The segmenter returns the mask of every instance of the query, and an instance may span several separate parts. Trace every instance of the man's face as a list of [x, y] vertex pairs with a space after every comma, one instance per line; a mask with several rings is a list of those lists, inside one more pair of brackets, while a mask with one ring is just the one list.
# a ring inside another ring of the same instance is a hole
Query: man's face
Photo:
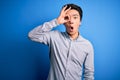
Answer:
[[78, 33], [79, 27], [81, 23], [80, 20], [80, 16], [77, 10], [71, 9], [73, 10], [69, 10], [66, 14], [65, 20], [66, 18], [67, 20], [66, 24], [65, 22], [64, 24], [66, 28], [66, 30], [70, 35], [74, 35], [74, 34]]

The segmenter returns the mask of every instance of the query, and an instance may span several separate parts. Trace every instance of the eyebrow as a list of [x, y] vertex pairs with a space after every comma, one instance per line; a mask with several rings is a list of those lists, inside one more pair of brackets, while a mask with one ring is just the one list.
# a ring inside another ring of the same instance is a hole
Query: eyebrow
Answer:
[[71, 16], [80, 16], [78, 14], [74, 14]]

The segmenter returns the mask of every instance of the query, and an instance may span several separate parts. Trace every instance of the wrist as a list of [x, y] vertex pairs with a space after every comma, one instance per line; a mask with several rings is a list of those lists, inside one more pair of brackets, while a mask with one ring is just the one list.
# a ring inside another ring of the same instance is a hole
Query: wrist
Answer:
[[55, 20], [56, 25], [60, 25], [57, 18]]
[[57, 23], [60, 24], [61, 24], [59, 16], [57, 19]]

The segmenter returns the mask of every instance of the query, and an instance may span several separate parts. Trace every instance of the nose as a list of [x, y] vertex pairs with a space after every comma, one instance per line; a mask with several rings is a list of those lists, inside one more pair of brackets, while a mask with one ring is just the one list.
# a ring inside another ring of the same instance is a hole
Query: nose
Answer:
[[69, 18], [69, 23], [72, 24], [73, 24], [73, 19], [71, 18]]

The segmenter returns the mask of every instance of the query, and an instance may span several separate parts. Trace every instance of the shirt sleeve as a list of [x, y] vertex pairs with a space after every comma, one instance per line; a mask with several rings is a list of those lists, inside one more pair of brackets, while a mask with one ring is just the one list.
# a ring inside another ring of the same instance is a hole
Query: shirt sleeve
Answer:
[[48, 45], [50, 42], [50, 35], [51, 29], [57, 26], [58, 25], [60, 24], [57, 23], [57, 19], [55, 19], [49, 22], [45, 22], [44, 24], [37, 27], [36, 27], [28, 33], [28, 37], [33, 41], [42, 43]]
[[84, 64], [84, 73], [83, 71], [84, 75], [84, 80], [94, 80], [94, 52], [92, 44], [90, 44], [89, 49], [90, 49], [89, 52], [86, 57]]

